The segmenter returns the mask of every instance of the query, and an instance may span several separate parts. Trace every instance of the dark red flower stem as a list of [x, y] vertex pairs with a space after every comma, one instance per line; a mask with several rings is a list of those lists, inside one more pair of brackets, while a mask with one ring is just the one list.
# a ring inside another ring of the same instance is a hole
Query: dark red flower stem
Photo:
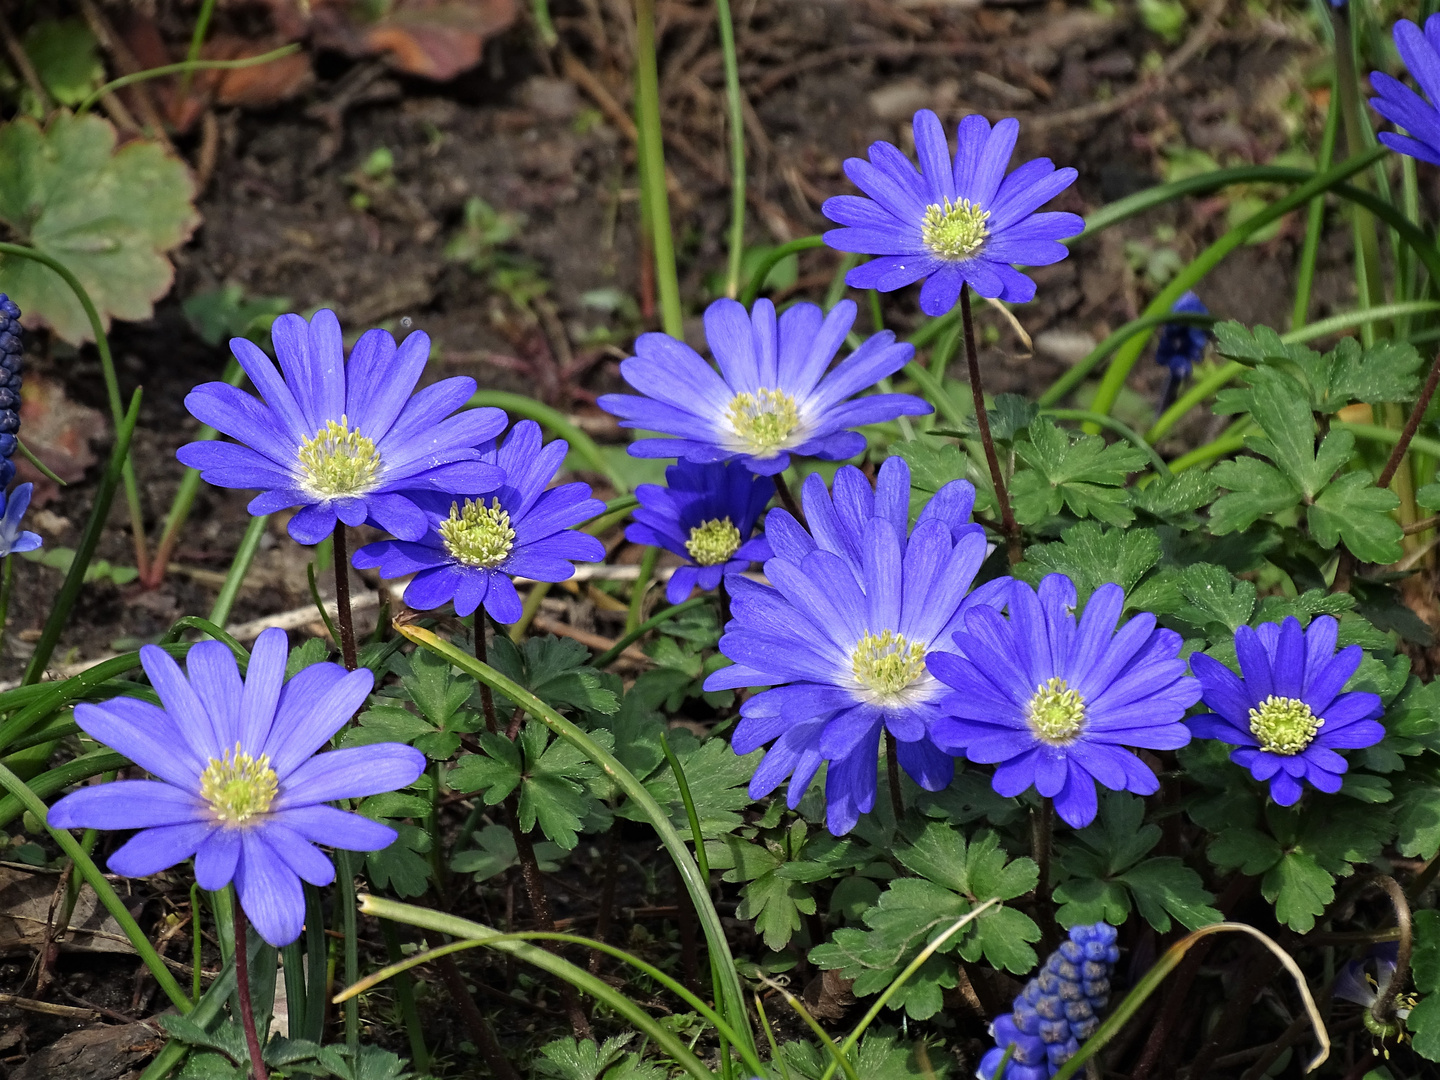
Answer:
[[804, 528], [808, 528], [808, 524], [799, 504], [794, 497], [785, 481], [783, 473], [778, 473], [773, 478], [778, 496], [783, 506], [797, 521]]
[[1387, 462], [1376, 482], [1378, 487], [1387, 488], [1395, 475], [1422, 420], [1440, 382], [1440, 352], [1437, 353], [1425, 385]]
[[344, 664], [347, 670], [354, 671], [359, 667], [351, 604], [349, 577], [349, 559], [346, 526], [343, 521], [337, 521], [333, 535], [333, 552], [337, 608], [337, 621]]
[[239, 896], [235, 895], [232, 903], [234, 915], [234, 956], [237, 990], [242, 1025], [251, 1063], [252, 1080], [269, 1080], [256, 1027], [249, 982], [247, 936], [248, 924]]
[[[488, 655], [485, 612], [483, 607], [476, 610], [474, 618], [474, 648], [476, 659], [482, 664], [488, 665]], [[487, 683], [481, 682], [480, 689], [483, 710], [488, 733], [495, 733], [499, 730], [492, 689]]]
[[963, 284], [960, 293], [960, 304], [969, 375], [976, 421], [1000, 511], [1010, 565], [1015, 565], [1023, 559], [1020, 529], [1015, 520], [1003, 474], [996, 451], [985, 404], [969, 295], [969, 285]]

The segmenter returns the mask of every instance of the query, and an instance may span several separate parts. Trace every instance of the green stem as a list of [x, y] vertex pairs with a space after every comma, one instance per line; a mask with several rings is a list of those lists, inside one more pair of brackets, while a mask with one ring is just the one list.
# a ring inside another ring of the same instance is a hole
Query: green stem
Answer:
[[190, 998], [179, 985], [104, 875], [68, 830], [48, 825], [48, 812], [44, 802], [4, 765], [0, 763], [0, 786], [17, 799], [47, 830], [65, 854], [72, 860], [76, 869], [95, 892], [101, 903], [118, 924], [160, 987], [179, 1012], [188, 1014], [194, 1006]]
[[[353, 853], [345, 850], [336, 850], [339, 899], [343, 914], [344, 954], [344, 973], [347, 985], [355, 983], [358, 979], [358, 938], [356, 896], [354, 885], [355, 870]], [[344, 1007], [344, 1026], [347, 1047], [354, 1061], [359, 1049], [359, 1035], [358, 996], [346, 1000]]]
[[[415, 998], [413, 981], [407, 971], [396, 974], [396, 998], [399, 1005], [411, 1050], [412, 1064], [417, 1072], [423, 1075], [429, 1071], [430, 1057], [425, 1043]], [[401, 944], [393, 921], [381, 918], [380, 926], [386, 947], [388, 959], [392, 965], [402, 960]]]
[[[547, 49], [554, 49], [559, 42], [558, 36], [551, 17], [547, 0], [531, 0], [531, 8], [533, 17], [542, 42]], [[426, 1071], [421, 1067], [420, 1072]]]
[[[82, 755], [34, 777], [27, 785], [37, 798], [43, 799], [55, 794], [80, 781], [129, 766], [129, 760], [117, 752], [102, 748]], [[0, 827], [6, 826], [23, 813], [28, 804], [13, 795], [5, 795], [0, 801]]]
[[510, 627], [508, 635], [512, 641], [519, 644], [540, 609], [544, 599], [552, 587], [551, 582], [537, 582], [532, 585], [523, 605], [520, 619]]
[[669, 208], [659, 102], [658, 75], [655, 29], [655, 0], [635, 0], [636, 37], [636, 59], [635, 66], [637, 123], [644, 133], [640, 145], [640, 180], [644, 189], [652, 228], [652, 242], [664, 332], [683, 341], [683, 320]]
[[[186, 61], [191, 64], [198, 63], [217, 0], [203, 0], [187, 53]], [[179, 90], [179, 97], [183, 99], [189, 96], [193, 72], [192, 68], [183, 73]]]
[[659, 555], [659, 548], [651, 546], [646, 548], [639, 567], [639, 574], [632, 591], [625, 627], [625, 633], [627, 637], [637, 631], [642, 621], [644, 600], [653, 576]]
[[623, 495], [630, 491], [629, 485], [621, 473], [605, 459], [604, 454], [592, 438], [557, 410], [523, 395], [496, 390], [479, 390], [467, 403], [467, 408], [486, 407], [498, 407], [510, 414], [532, 420], [568, 442], [570, 449], [585, 461], [592, 470], [606, 477], [616, 492]]
[[716, 0], [716, 13], [724, 65], [731, 158], [731, 211], [726, 294], [734, 298], [739, 291], [744, 249], [746, 198], [746, 152], [742, 93], [739, 78], [734, 29], [729, 0]]
[[709, 597], [698, 597], [665, 609], [627, 633], [608, 649], [590, 661], [590, 665], [598, 670], [613, 662], [624, 650], [651, 630], [682, 613], [710, 603]]
[[233, 60], [189, 60], [156, 67], [119, 77], [103, 85], [80, 103], [76, 110], [76, 115], [84, 115], [95, 103], [108, 94], [136, 83], [164, 76], [207, 70], [230, 70], [248, 68], [268, 63], [299, 51], [301, 46], [297, 44], [290, 44], [258, 56]]
[[[745, 1015], [745, 1000], [726, 935], [697, 864], [666, 813], [640, 781], [624, 765], [583, 731], [533, 694], [488, 665], [484, 665], [428, 630], [412, 624], [396, 627], [399, 634], [433, 652], [515, 702], [598, 765], [631, 800], [656, 831], [661, 842], [677, 866], [695, 908], [720, 973], [722, 999], [716, 1003], [721, 1013], [736, 1022]], [[742, 1054], [754, 1051], [753, 1036], [747, 1026], [737, 1026], [735, 1043]]]
[[1172, 474], [1177, 474], [1188, 469], [1244, 449], [1245, 443], [1243, 435], [1235, 435], [1214, 440], [1171, 461], [1170, 466]]
[[[1227, 255], [1260, 229], [1367, 167], [1384, 153], [1382, 147], [1374, 151], [1357, 156], [1323, 173], [1314, 176], [1295, 191], [1257, 213], [1216, 240], [1179, 273], [1148, 305], [1143, 315], [1149, 317], [1170, 313], [1177, 300]], [[1106, 415], [1112, 410], [1128, 375], [1146, 346], [1151, 334], [1145, 333], [1131, 338], [1119, 349], [1102, 379], [1091, 408]]]
[[[1325, 213], [1324, 197], [1316, 197], [1309, 205], [1305, 238], [1298, 266], [1296, 289], [1292, 313], [1291, 330], [1298, 329], [1307, 323], [1312, 287]], [[1324, 170], [1331, 168], [1339, 125], [1339, 94], [1331, 93], [1317, 169]]]
[[[91, 298], [76, 276], [62, 263], [48, 255], [29, 247], [0, 241], [0, 254], [30, 259], [50, 268], [64, 280], [80, 302], [91, 327], [100, 361], [113, 421], [118, 441], [126, 416], [122, 403], [118, 381], [108, 340], [103, 323]], [[142, 577], [147, 574], [149, 566], [143, 512], [140, 504], [138, 487], [132, 463], [127, 456], [123, 461], [123, 474], [130, 517], [137, 567]], [[76, 562], [82, 573], [86, 565], [77, 558]]]
[[3, 648], [4, 637], [8, 619], [8, 610], [13, 589], [14, 561], [11, 555], [7, 554], [0, 563], [3, 567], [0, 571], [0, 648]]
[[[22, 680], [27, 685], [39, 681], [75, 606], [85, 582], [85, 574], [101, 539], [116, 489], [129, 464], [128, 450], [139, 415], [141, 392], [138, 387], [133, 396], [129, 410], [120, 418], [112, 453], [69, 570], [53, 605]], [[143, 522], [137, 535], [137, 558], [144, 543]]]
[[791, 255], [804, 251], [824, 246], [823, 238], [819, 234], [796, 239], [780, 245], [769, 251], [759, 262], [749, 281], [739, 295], [740, 302], [748, 308], [753, 304], [775, 266]]
[[232, 608], [257, 553], [268, 522], [268, 515], [251, 518], [236, 552], [233, 561], [209, 615], [210, 622], [223, 627], [229, 619]]
[[[1378, 425], [1332, 420], [1330, 429], [1349, 431], [1357, 438], [1390, 446], [1397, 445], [1402, 437], [1402, 431]], [[1422, 451], [1433, 456], [1440, 456], [1440, 441], [1422, 436], [1416, 435], [1410, 441], [1409, 445], [1411, 449]]]
[[[1373, 147], [1373, 139], [1367, 139], [1362, 117], [1353, 41], [1350, 29], [1348, 9], [1344, 5], [1331, 11], [1335, 32], [1336, 88], [1342, 125], [1345, 132], [1347, 153], [1353, 158]], [[1378, 235], [1373, 217], [1356, 209], [1354, 216], [1357, 243], [1356, 269], [1362, 306], [1377, 307], [1385, 302]], [[1362, 173], [1356, 176], [1355, 187], [1368, 191], [1368, 178]], [[1366, 345], [1371, 344], [1373, 331], [1366, 334]]]

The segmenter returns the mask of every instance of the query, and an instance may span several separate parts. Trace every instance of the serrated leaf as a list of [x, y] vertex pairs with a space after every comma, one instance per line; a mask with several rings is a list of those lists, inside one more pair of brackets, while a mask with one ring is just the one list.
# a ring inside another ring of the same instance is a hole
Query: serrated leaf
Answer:
[[623, 1057], [625, 1045], [633, 1039], [633, 1034], [608, 1038], [602, 1046], [591, 1040], [561, 1039], [541, 1046], [539, 1056], [534, 1062], [537, 1073], [541, 1076], [558, 1078], [558, 1080], [599, 1080], [603, 1073]]
[[1422, 993], [1429, 994], [1440, 990], [1440, 912], [1433, 909], [1422, 909], [1412, 913], [1413, 939], [1413, 949], [1411, 957], [1411, 972], [1416, 990]]
[[[450, 869], [455, 872], [472, 874], [477, 883], [497, 876], [518, 863], [518, 855], [513, 834], [509, 828], [499, 825], [487, 825], [473, 834], [474, 846], [451, 856]], [[558, 845], [547, 841], [541, 841], [532, 845], [539, 869], [546, 874], [556, 872], [565, 853]]]
[[1312, 537], [1324, 547], [1333, 548], [1343, 539], [1347, 548], [1362, 562], [1387, 564], [1400, 559], [1403, 529], [1389, 514], [1399, 506], [1399, 498], [1390, 490], [1377, 487], [1367, 472], [1347, 472], [1327, 485], [1308, 509], [1307, 520]]
[[24, 36], [23, 47], [46, 90], [62, 105], [74, 107], [83, 101], [104, 76], [104, 68], [98, 54], [96, 38], [84, 21], [73, 19], [47, 19], [33, 23]]
[[1333, 876], [1319, 865], [1312, 856], [1298, 852], [1290, 852], [1264, 874], [1261, 884], [1262, 896], [1275, 906], [1276, 917], [1298, 933], [1308, 933], [1314, 926], [1316, 918], [1323, 913], [1334, 897]]
[[1293, 508], [1301, 502], [1302, 492], [1275, 467], [1256, 458], [1242, 457], [1220, 463], [1211, 470], [1211, 475], [1219, 485], [1230, 492], [1216, 500], [1210, 508], [1209, 523], [1211, 531], [1218, 536], [1247, 529], [1261, 518]]
[[1303, 365], [1311, 390], [1311, 403], [1316, 412], [1333, 414], [1352, 402], [1378, 403], [1410, 401], [1416, 397], [1419, 383], [1418, 373], [1423, 361], [1415, 346], [1407, 342], [1384, 339], [1367, 348], [1354, 338], [1342, 338], [1336, 348], [1317, 361], [1306, 361]]
[[1411, 1045], [1415, 1052], [1430, 1061], [1440, 1061], [1440, 994], [1432, 993], [1422, 998], [1406, 1019], [1406, 1028], [1412, 1035]]
[[[712, 838], [731, 832], [742, 823], [741, 812], [753, 803], [747, 787], [764, 753], [758, 750], [742, 757], [735, 753], [724, 739], [710, 739], [688, 753], [676, 752], [688, 783], [704, 837]], [[646, 787], [657, 802], [669, 810], [673, 823], [689, 835], [689, 821], [674, 777], [668, 768], [662, 768], [646, 782]], [[643, 821], [643, 816], [629, 803], [620, 810], [620, 816]]]
[[[90, 113], [79, 118], [61, 110], [44, 129], [27, 116], [0, 126], [0, 217], [17, 239], [58, 260], [72, 272], [89, 294], [107, 328], [112, 317], [136, 321], [151, 318], [153, 302], [169, 291], [175, 272], [166, 254], [186, 240], [200, 220], [193, 207], [194, 187], [187, 166], [156, 143], [137, 138], [116, 151], [116, 132], [108, 122]], [[0, 276], [9, 295], [33, 322], [50, 325], [63, 340], [78, 344], [94, 337], [80, 302], [62, 279], [45, 265], [26, 259], [0, 255]]]
[[1167, 933], [1171, 927], [1171, 916], [1190, 931], [1222, 920], [1223, 916], [1212, 904], [1214, 896], [1204, 888], [1201, 876], [1177, 857], [1159, 857], [1145, 860], [1119, 876], [1132, 895], [1139, 913], [1159, 933]]
[[953, 442], [942, 442], [937, 437], [901, 443], [894, 447], [894, 451], [906, 461], [910, 469], [912, 487], [932, 494], [951, 481], [967, 477], [969, 470], [969, 459], [962, 449]]
[[1039, 928], [1027, 915], [1013, 908], [997, 907], [988, 910], [975, 920], [973, 932], [965, 936], [960, 949], [963, 959], [972, 962], [982, 959], [991, 967], [1019, 975], [1032, 971], [1038, 962], [1038, 956], [1028, 943], [1039, 941], [1042, 935]]
[[1397, 830], [1396, 847], [1403, 856], [1431, 860], [1440, 850], [1440, 788], [1430, 783], [1408, 783], [1401, 791], [1396, 801], [1395, 825]]
[[1257, 589], [1253, 582], [1239, 579], [1221, 567], [1203, 563], [1187, 566], [1178, 578], [1178, 589], [1188, 603], [1174, 612], [1175, 616], [1203, 629], [1217, 623], [1232, 635], [1242, 625], [1248, 624], [1255, 607]]
[[1142, 576], [1159, 561], [1161, 553], [1160, 539], [1152, 529], [1105, 529], [1093, 522], [1082, 522], [1063, 530], [1060, 542], [1033, 545], [1025, 552], [1025, 561], [1015, 568], [1014, 574], [1036, 586], [1045, 575], [1054, 572], [1064, 573], [1073, 580], [1081, 604], [1103, 583], [1116, 583], [1128, 592]]
[[1222, 355], [1252, 367], [1263, 363], [1278, 361], [1301, 365], [1318, 360], [1318, 354], [1304, 345], [1285, 343], [1273, 328], [1266, 326], [1256, 326], [1253, 330], [1236, 321], [1231, 320], [1215, 324], [1211, 331], [1215, 337], [1217, 351]]
[[486, 732], [478, 737], [483, 753], [463, 756], [447, 774], [445, 783], [454, 790], [464, 793], [480, 793], [486, 805], [498, 805], [520, 784], [522, 773], [522, 759], [519, 749], [501, 734]]
[[[550, 635], [527, 638], [522, 647], [517, 647], [503, 635], [497, 635], [492, 644], [491, 664], [554, 708], [572, 707], [587, 712], [609, 715], [619, 710], [619, 698], [602, 673], [589, 666], [590, 651], [578, 642]], [[496, 694], [498, 704], [503, 701], [506, 707], [513, 707], [504, 696]]]
[[455, 671], [448, 661], [436, 654], [424, 649], [413, 652], [398, 665], [402, 685], [423, 716], [436, 728], [446, 728], [454, 714], [463, 707], [476, 688], [475, 681], [470, 677]]
[[801, 915], [815, 914], [817, 906], [808, 884], [790, 879], [772, 871], [763, 875], [748, 884], [741, 890], [742, 900], [737, 910], [738, 918], [753, 920], [767, 947], [775, 951], [784, 950], [792, 935], [801, 927]]
[[1245, 828], [1228, 828], [1216, 835], [1207, 849], [1207, 857], [1221, 871], [1237, 870], [1249, 876], [1259, 875], [1275, 866], [1284, 856], [1284, 851], [1275, 839], [1255, 829]]
[[379, 889], [388, 888], [402, 898], [419, 896], [425, 893], [429, 885], [430, 865], [424, 854], [430, 850], [431, 840], [427, 832], [418, 826], [390, 821], [390, 825], [400, 836], [385, 849], [366, 853], [367, 872], [372, 884]]
[[1132, 506], [1169, 523], [1177, 523], [1187, 519], [1192, 512], [1211, 502], [1216, 492], [1216, 484], [1207, 469], [1193, 468], [1171, 476], [1163, 476], [1146, 486], [1132, 490]]
[[1304, 387], [1298, 380], [1278, 370], [1262, 367], [1249, 374], [1252, 417], [1264, 432], [1264, 440], [1247, 439], [1247, 444], [1273, 461], [1284, 475], [1307, 496], [1315, 495], [1329, 478], [1330, 472], [1320, 474], [1316, 469], [1315, 422]]
[[1440, 510], [1440, 482], [1425, 484], [1416, 491], [1415, 498], [1418, 505], [1426, 510]]
[[1032, 471], [1017, 473], [1012, 484], [1017, 519], [1023, 524], [1034, 524], [1058, 512], [1062, 503], [1077, 517], [1094, 517], [1109, 524], [1128, 525], [1133, 518], [1127, 493], [1122, 490], [1129, 473], [1144, 467], [1150, 459], [1143, 451], [1124, 443], [1107, 445], [1101, 437], [1084, 434], [1072, 435], [1044, 417], [1037, 417], [1029, 426], [1027, 439], [1016, 441], [1015, 453]]

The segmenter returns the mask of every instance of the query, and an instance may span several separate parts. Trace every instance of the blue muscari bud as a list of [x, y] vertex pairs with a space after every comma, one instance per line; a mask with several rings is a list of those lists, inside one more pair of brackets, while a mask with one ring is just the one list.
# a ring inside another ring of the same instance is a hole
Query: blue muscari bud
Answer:
[[[1194, 364], [1201, 359], [1209, 340], [1209, 332], [1201, 327], [1178, 323], [1168, 323], [1161, 326], [1157, 338], [1155, 357], [1157, 363], [1169, 369], [1170, 374], [1163, 392], [1160, 407], [1162, 411], [1174, 401], [1180, 385], [1189, 375]], [[1208, 314], [1208, 309], [1193, 292], [1187, 291], [1172, 307], [1172, 313]]]
[[16, 433], [20, 425], [19, 411], [23, 364], [23, 330], [19, 321], [21, 310], [5, 293], [0, 293], [0, 492], [9, 485], [15, 474], [15, 467], [11, 459], [17, 445]]
[[1001, 1080], [1047, 1080], [1078, 1051], [1081, 1043], [1094, 1034], [1100, 1023], [1097, 1013], [1108, 1003], [1111, 971], [1119, 958], [1116, 928], [1103, 922], [1071, 928], [1069, 939], [1060, 945], [1012, 1004], [1012, 1013], [999, 1016], [990, 1027], [996, 1044], [980, 1061], [976, 1075], [982, 1080], [993, 1080], [1007, 1047], [1015, 1046]]

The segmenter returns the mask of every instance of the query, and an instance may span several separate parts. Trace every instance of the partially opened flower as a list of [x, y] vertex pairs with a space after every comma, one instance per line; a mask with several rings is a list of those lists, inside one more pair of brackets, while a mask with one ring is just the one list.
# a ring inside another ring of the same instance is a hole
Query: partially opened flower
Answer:
[[0, 491], [0, 534], [0, 557], [34, 550], [42, 546], [42, 539], [37, 533], [21, 530], [21, 521], [30, 503], [33, 485], [27, 482], [16, 486], [8, 495]]
[[[1156, 362], [1168, 369], [1169, 374], [1159, 407], [1164, 410], [1173, 402], [1183, 381], [1190, 376], [1193, 367], [1202, 357], [1208, 344], [1210, 335], [1204, 327], [1180, 322], [1162, 324], [1158, 333], [1155, 355]], [[1172, 306], [1172, 314], [1208, 314], [1208, 309], [1193, 291], [1186, 291]]]
[[162, 648], [146, 645], [140, 660], [164, 708], [127, 696], [75, 707], [75, 721], [88, 735], [124, 755], [157, 779], [100, 783], [66, 795], [49, 810], [48, 825], [60, 828], [139, 829], [107, 862], [112, 872], [133, 878], [154, 874], [194, 855], [196, 882], [206, 890], [219, 890], [234, 881], [244, 911], [265, 941], [280, 947], [298, 938], [306, 916], [301, 880], [321, 886], [334, 880], [334, 867], [316, 844], [357, 851], [383, 850], [397, 837], [392, 828], [326, 804], [401, 789], [414, 781], [426, 767], [423, 753], [399, 743], [380, 743], [317, 754], [360, 707], [374, 684], [370, 670], [347, 671], [333, 663], [316, 663], [285, 679], [289, 645], [284, 630], [268, 629], [258, 637], [243, 681], [230, 648], [214, 641], [195, 644], [187, 656], [188, 677]]
[[967, 481], [955, 481], [933, 499], [910, 532], [907, 525], [909, 470], [902, 458], [886, 460], [874, 491], [859, 469], [847, 466], [836, 472], [834, 501], [817, 475], [808, 478], [803, 495], [809, 533], [783, 510], [770, 511], [766, 529], [776, 555], [764, 564], [769, 587], [734, 574], [726, 578], [734, 613], [719, 647], [735, 663], [708, 676], [706, 690], [769, 686], [741, 705], [742, 720], [731, 739], [737, 754], [774, 742], [749, 784], [752, 797], [764, 797], [791, 776], [787, 802], [796, 807], [823, 762], [829, 762], [825, 788], [828, 827], [836, 836], [848, 832], [876, 800], [879, 741], [884, 730], [896, 737], [898, 763], [927, 791], [945, 788], [953, 774], [953, 759], [936, 748], [929, 736], [946, 689], [926, 671], [926, 659], [937, 650], [954, 649], [953, 634], [978, 605], [1004, 602], [1008, 578], [969, 590], [989, 546], [981, 527], [964, 523], [975, 493]]
[[476, 390], [473, 378], [447, 378], [411, 395], [428, 358], [429, 336], [412, 332], [398, 348], [390, 333], [374, 329], [362, 335], [346, 361], [339, 323], [332, 311], [320, 310], [308, 324], [298, 315], [281, 315], [271, 330], [281, 371], [254, 344], [243, 338], [231, 339], [231, 349], [263, 400], [221, 382], [204, 383], [187, 395], [186, 406], [193, 415], [239, 442], [203, 441], [183, 445], [176, 455], [184, 464], [201, 470], [204, 481], [222, 487], [261, 490], [248, 506], [254, 516], [299, 506], [287, 528], [298, 543], [317, 544], [332, 532], [338, 520], [352, 526], [369, 521], [398, 537], [418, 540], [426, 529], [426, 517], [411, 495], [416, 491], [474, 495], [496, 489], [505, 477], [492, 463], [484, 462], [476, 446], [502, 432], [508, 419], [499, 408], [479, 408], [453, 415]]
[[921, 398], [906, 394], [879, 394], [853, 398], [906, 365], [915, 351], [889, 331], [877, 332], [827, 374], [856, 317], [855, 303], [843, 300], [825, 316], [815, 304], [795, 303], [778, 320], [772, 302], [758, 299], [749, 315], [736, 300], [718, 299], [707, 308], [704, 320], [708, 344], [720, 369], [718, 373], [686, 344], [660, 332], [641, 335], [635, 345], [637, 355], [622, 362], [620, 371], [629, 385], [645, 396], [611, 394], [600, 397], [600, 406], [620, 418], [621, 426], [663, 433], [664, 437], [636, 439], [628, 452], [642, 458], [676, 457], [700, 464], [737, 459], [756, 474], [775, 475], [787, 469], [791, 454], [840, 461], [863, 452], [867, 440], [852, 427], [933, 411]]
[[1440, 99], [1440, 14], [1432, 14], [1426, 21], [1424, 31], [1412, 21], [1403, 19], [1396, 22], [1393, 33], [1395, 44], [1408, 69], [1425, 94], [1424, 98], [1388, 74], [1381, 72], [1371, 72], [1370, 82], [1377, 95], [1369, 102], [1382, 116], [1405, 129], [1408, 134], [1381, 132], [1376, 137], [1394, 151], [1433, 164], [1440, 165], [1440, 112], [1435, 105]]
[[[1361, 1005], [1368, 1011], [1389, 988], [1398, 968], [1398, 942], [1381, 942], [1371, 947], [1363, 958], [1347, 962], [1336, 976], [1333, 992], [1333, 997]], [[1413, 995], [1401, 994], [1396, 997], [1395, 1015], [1404, 1021], [1413, 1010], [1416, 1001]]]
[[770, 548], [763, 535], [753, 535], [760, 515], [774, 494], [774, 483], [767, 477], [755, 475], [739, 463], [698, 464], [682, 461], [666, 469], [667, 486], [640, 484], [635, 493], [640, 505], [633, 513], [634, 523], [627, 527], [625, 537], [632, 543], [662, 547], [682, 557], [686, 563], [677, 569], [667, 586], [667, 598], [672, 605], [684, 601], [696, 587], [709, 591], [718, 587], [724, 574], [744, 571], [754, 562], [770, 558]]
[[924, 279], [919, 301], [923, 312], [936, 317], [952, 309], [966, 283], [981, 296], [1019, 303], [1032, 300], [1037, 286], [1015, 267], [1057, 263], [1069, 253], [1059, 241], [1082, 232], [1084, 221], [1074, 213], [1035, 212], [1076, 180], [1074, 168], [1056, 169], [1048, 158], [1034, 159], [1005, 175], [1019, 132], [1018, 120], [1004, 119], [994, 126], [977, 113], [964, 118], [958, 128], [958, 147], [952, 159], [942, 123], [932, 110], [919, 110], [912, 121], [920, 170], [894, 145], [878, 141], [870, 146], [868, 161], [853, 157], [845, 162], [846, 175], [870, 198], [838, 196], [825, 200], [821, 213], [844, 227], [825, 232], [825, 243], [838, 250], [878, 256], [848, 272], [849, 286], [890, 292]]
[[1269, 783], [1271, 796], [1280, 806], [1291, 806], [1301, 798], [1304, 781], [1329, 794], [1340, 790], [1348, 764], [1337, 750], [1366, 748], [1384, 739], [1381, 699], [1373, 692], [1340, 692], [1363, 659], [1363, 650], [1356, 644], [1336, 652], [1338, 622], [1331, 616], [1317, 616], [1306, 631], [1292, 615], [1279, 624], [1266, 623], [1257, 628], [1239, 627], [1234, 640], [1241, 676], [1216, 659], [1199, 652], [1191, 657], [1191, 667], [1203, 688], [1203, 701], [1213, 711], [1187, 720], [1196, 737], [1215, 739], [1239, 747], [1230, 754], [1231, 761], [1248, 769], [1256, 780]]
[[519, 620], [523, 607], [512, 580], [516, 576], [550, 582], [564, 581], [575, 574], [571, 560], [598, 561], [605, 556], [599, 539], [571, 528], [603, 512], [604, 504], [592, 498], [589, 485], [577, 482], [547, 489], [565, 459], [569, 444], [559, 439], [543, 445], [540, 426], [528, 420], [517, 423], [502, 445], [493, 440], [480, 447], [483, 461], [505, 473], [506, 483], [488, 497], [473, 499], [426, 495], [415, 497], [429, 515], [426, 533], [418, 540], [385, 540], [361, 547], [352, 558], [357, 568], [377, 568], [385, 579], [415, 574], [403, 595], [407, 605], [425, 611], [453, 601], [457, 615], [471, 615], [482, 604], [496, 621], [508, 624]]
[[1187, 744], [1191, 736], [1181, 718], [1200, 695], [1200, 683], [1185, 674], [1178, 633], [1156, 627], [1155, 615], [1143, 612], [1116, 629], [1125, 601], [1119, 585], [1104, 584], [1091, 595], [1077, 626], [1075, 585], [1064, 574], [1052, 574], [1043, 579], [1038, 591], [1017, 580], [1010, 593], [1009, 619], [988, 608], [977, 608], [955, 640], [963, 656], [940, 651], [928, 660], [931, 672], [955, 691], [940, 704], [947, 716], [933, 726], [936, 744], [975, 763], [998, 764], [992, 785], [1001, 796], [1016, 796], [1031, 787], [1053, 801], [1059, 817], [1077, 829], [1092, 823], [1097, 813], [1097, 785], [1148, 796], [1159, 789], [1156, 776], [1128, 747], [1170, 751]]

